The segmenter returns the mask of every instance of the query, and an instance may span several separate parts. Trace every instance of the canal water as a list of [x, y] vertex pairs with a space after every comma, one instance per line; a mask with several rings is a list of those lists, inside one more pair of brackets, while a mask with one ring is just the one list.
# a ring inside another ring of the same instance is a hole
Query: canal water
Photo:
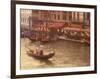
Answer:
[[[76, 67], [89, 66], [90, 64], [90, 46], [88, 45], [76, 42], [61, 40], [53, 41], [46, 43], [42, 43], [38, 41], [34, 41], [34, 42], [31, 41], [27, 38], [21, 38], [21, 67], [20, 65], [21, 69], [26, 69], [24, 70], [28, 69], [41, 68], [52, 68], [57, 67], [55, 68], [60, 67]], [[37, 46], [39, 46], [41, 43], [44, 47], [44, 53], [47, 53], [53, 50], [54, 52], [55, 50], [55, 56], [50, 59], [51, 60], [44, 61], [35, 59], [27, 55], [26, 51], [29, 50], [26, 48], [29, 48], [33, 50], [35, 50]]]

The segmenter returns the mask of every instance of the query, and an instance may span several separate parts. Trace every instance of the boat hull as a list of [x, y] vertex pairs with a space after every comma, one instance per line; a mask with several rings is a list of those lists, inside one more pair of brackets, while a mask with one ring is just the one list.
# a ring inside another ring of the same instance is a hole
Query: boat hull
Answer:
[[38, 55], [32, 52], [27, 52], [28, 55], [36, 59], [43, 60], [47, 60], [51, 58], [56, 54], [54, 53], [50, 53], [46, 55]]

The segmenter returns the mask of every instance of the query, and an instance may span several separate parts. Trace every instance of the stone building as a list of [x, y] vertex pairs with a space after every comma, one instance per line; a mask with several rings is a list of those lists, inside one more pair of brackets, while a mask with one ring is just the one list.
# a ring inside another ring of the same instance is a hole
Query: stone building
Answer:
[[[59, 35], [63, 35], [61, 36], [66, 35], [64, 36], [70, 39], [81, 40], [83, 41], [86, 36], [86, 39], [84, 40], [88, 40], [89, 43], [90, 34], [89, 36], [90, 24], [90, 13], [86, 12], [82, 12], [68, 11], [60, 11], [44, 10], [23, 10], [25, 9], [21, 10], [21, 28], [28, 29], [31, 31], [31, 39], [38, 40], [38, 39], [43, 41], [43, 40], [47, 41], [52, 38], [53, 39], [57, 39]], [[79, 38], [81, 39], [78, 39]]]
[[29, 23], [30, 25], [29, 21], [30, 23], [29, 18], [30, 17], [32, 16], [32, 10], [26, 9], [21, 9], [20, 12], [20, 18], [21, 22], [20, 20], [21, 26], [21, 28], [24, 29], [29, 29]]
[[89, 23], [90, 19], [90, 14], [87, 12], [78, 12], [64, 11], [57, 11], [43, 10], [32, 10], [32, 15], [33, 23], [34, 25], [37, 21], [38, 23], [41, 22], [43, 23], [44, 21], [44, 26], [46, 21], [48, 24], [54, 22], [52, 23], [57, 22], [58, 22], [71, 23], [69, 22], [74, 23], [81, 23], [82, 25], [82, 23], [89, 26], [90, 24], [89, 25], [90, 21]]
[[43, 10], [35, 10], [23, 9], [20, 11], [21, 19], [21, 28], [25, 28], [28, 29], [30, 25], [30, 29], [32, 26], [38, 25], [36, 24], [40, 25], [38, 24], [43, 25], [44, 25], [44, 26], [48, 24], [48, 26], [51, 24], [57, 22], [55, 23], [59, 22], [58, 23], [64, 22], [62, 23], [80, 23], [84, 25], [82, 26], [88, 25], [89, 27], [90, 23], [90, 14], [86, 12], [76, 12], [62, 11], [57, 11]]

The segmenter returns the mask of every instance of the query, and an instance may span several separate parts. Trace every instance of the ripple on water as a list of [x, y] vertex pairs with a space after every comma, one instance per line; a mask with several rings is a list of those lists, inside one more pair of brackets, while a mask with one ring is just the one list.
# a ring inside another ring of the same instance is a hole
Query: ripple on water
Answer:
[[44, 52], [48, 52], [52, 50], [54, 50], [56, 54], [55, 55], [54, 57], [47, 61], [43, 61], [37, 60], [33, 58], [28, 56], [26, 53], [27, 48], [25, 47], [31, 48], [29, 49], [35, 50], [38, 45], [41, 44], [40, 42], [31, 42], [29, 39], [25, 38], [23, 39], [22, 37], [21, 42], [21, 69], [26, 69], [41, 68], [50, 68], [54, 67], [52, 68], [57, 67], [72, 67], [85, 66], [89, 66], [90, 64], [90, 47], [87, 45], [85, 45], [83, 44], [70, 41], [59, 40], [59, 41], [45, 43], [45, 44], [42, 43], [44, 46]]

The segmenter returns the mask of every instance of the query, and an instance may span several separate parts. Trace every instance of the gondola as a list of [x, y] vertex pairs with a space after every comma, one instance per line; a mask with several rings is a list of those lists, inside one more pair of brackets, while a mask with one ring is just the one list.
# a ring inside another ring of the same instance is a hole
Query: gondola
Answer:
[[43, 60], [47, 60], [51, 58], [55, 55], [55, 52], [50, 52], [49, 54], [45, 55], [38, 55], [35, 53], [33, 52], [35, 51], [27, 51], [27, 54], [30, 56], [35, 58], [36, 59]]

